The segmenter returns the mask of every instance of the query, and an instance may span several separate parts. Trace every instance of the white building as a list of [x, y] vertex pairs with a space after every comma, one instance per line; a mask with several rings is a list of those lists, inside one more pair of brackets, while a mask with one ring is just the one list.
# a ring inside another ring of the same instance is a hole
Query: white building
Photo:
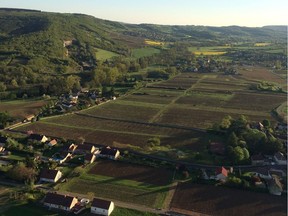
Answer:
[[58, 170], [45, 169], [43, 170], [42, 171], [40, 175], [40, 181], [55, 183], [56, 182], [62, 177], [62, 173]]
[[91, 213], [99, 215], [103, 215], [108, 216], [111, 214], [114, 209], [114, 203], [111, 201], [101, 200], [103, 199], [94, 198], [92, 202], [91, 209]]
[[74, 197], [64, 195], [53, 193], [47, 193], [47, 194], [43, 202], [45, 206], [50, 207], [48, 208], [53, 208], [62, 210], [67, 211], [71, 211], [73, 207], [77, 204], [78, 200]]

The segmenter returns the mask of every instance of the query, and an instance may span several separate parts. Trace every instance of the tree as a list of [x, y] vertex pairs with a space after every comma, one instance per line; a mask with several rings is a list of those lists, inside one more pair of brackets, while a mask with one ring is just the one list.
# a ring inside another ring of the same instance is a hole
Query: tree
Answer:
[[12, 121], [12, 119], [8, 113], [6, 112], [0, 112], [0, 128], [4, 128], [6, 127], [8, 123]]
[[236, 147], [238, 144], [238, 138], [234, 132], [232, 132], [229, 136], [227, 142], [227, 144], [233, 147]]
[[32, 168], [30, 168], [26, 167], [24, 163], [19, 163], [15, 165], [8, 171], [7, 176], [14, 180], [24, 182], [33, 182], [35, 181], [37, 172]]
[[5, 84], [2, 82], [0, 82], [0, 92], [4, 92], [7, 88]]
[[249, 152], [247, 148], [242, 148], [244, 156], [244, 160], [248, 160], [250, 157], [250, 156]]
[[262, 123], [265, 128], [269, 128], [270, 126], [271, 125], [269, 120], [265, 119], [262, 121]]
[[229, 128], [231, 124], [232, 118], [230, 115], [226, 115], [228, 116], [225, 116], [222, 120], [220, 124], [220, 128], [223, 129], [228, 129]]
[[238, 163], [239, 162], [245, 159], [245, 156], [243, 150], [240, 146], [238, 146], [234, 148], [234, 157], [233, 155], [234, 162]]
[[149, 145], [152, 147], [156, 146], [160, 146], [161, 145], [161, 141], [159, 137], [155, 137], [148, 139], [147, 144], [148, 142], [148, 146]]

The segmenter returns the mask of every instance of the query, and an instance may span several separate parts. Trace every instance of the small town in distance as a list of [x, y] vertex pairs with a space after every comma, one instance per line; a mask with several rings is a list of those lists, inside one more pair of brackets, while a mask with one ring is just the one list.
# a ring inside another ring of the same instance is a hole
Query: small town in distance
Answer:
[[260, 215], [282, 216], [287, 215], [287, 26], [240, 27], [236, 26], [218, 27], [186, 25], [129, 24], [100, 19], [85, 14], [44, 12], [40, 10], [0, 8], [0, 60], [0, 215], [76, 215], [147, 216], [168, 215], [172, 216], [217, 215], [221, 216]]

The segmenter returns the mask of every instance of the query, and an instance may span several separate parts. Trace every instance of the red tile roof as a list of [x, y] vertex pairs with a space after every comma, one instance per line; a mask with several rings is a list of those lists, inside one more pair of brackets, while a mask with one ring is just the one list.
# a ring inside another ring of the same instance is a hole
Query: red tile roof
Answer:
[[228, 176], [228, 172], [224, 167], [220, 167], [216, 169], [216, 175], [221, 174], [222, 174], [227, 177]]

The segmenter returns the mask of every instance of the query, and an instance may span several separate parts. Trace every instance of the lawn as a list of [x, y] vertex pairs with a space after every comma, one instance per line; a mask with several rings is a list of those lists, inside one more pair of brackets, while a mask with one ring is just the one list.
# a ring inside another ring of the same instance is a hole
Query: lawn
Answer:
[[113, 57], [118, 56], [118, 54], [110, 51], [105, 50], [98, 48], [97, 47], [96, 57], [97, 60], [101, 60], [104, 61]]
[[194, 53], [196, 55], [222, 55], [226, 53], [226, 49], [232, 48], [229, 46], [215, 46], [213, 47], [189, 47], [188, 49], [189, 51]]
[[19, 215], [24, 216], [56, 216], [65, 215], [67, 214], [61, 213], [57, 213], [52, 211], [48, 211], [47, 209], [42, 206], [39, 206], [35, 204], [24, 204], [22, 205], [17, 205], [10, 208], [1, 214], [1, 216], [15, 216]]
[[134, 49], [132, 51], [132, 57], [137, 58], [145, 57], [148, 56], [152, 56], [154, 54], [160, 53], [160, 50], [152, 47], [146, 47], [142, 48]]
[[143, 212], [142, 212], [135, 210], [124, 208], [116, 207], [112, 213], [111, 212], [111, 216], [157, 216], [158, 214]]

